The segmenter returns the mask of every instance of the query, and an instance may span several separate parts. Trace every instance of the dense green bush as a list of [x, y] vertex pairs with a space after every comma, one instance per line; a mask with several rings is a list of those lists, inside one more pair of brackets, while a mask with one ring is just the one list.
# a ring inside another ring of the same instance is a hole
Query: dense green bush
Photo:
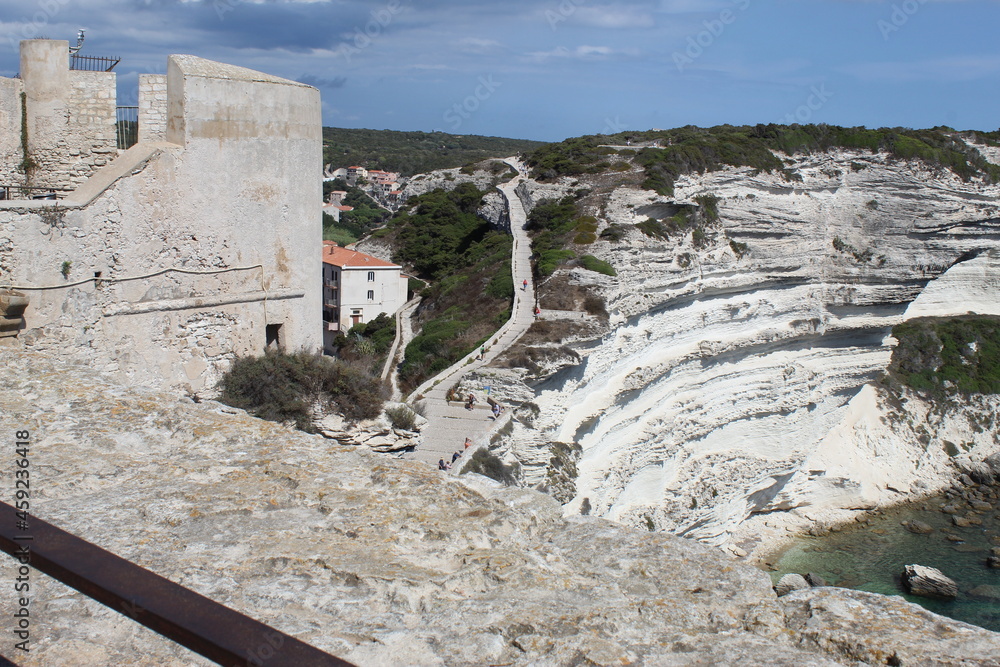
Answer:
[[607, 262], [590, 255], [583, 255], [579, 260], [581, 266], [586, 269], [610, 276], [616, 276], [617, 273], [613, 266]]
[[282, 422], [292, 422], [301, 430], [312, 431], [313, 409], [317, 403], [351, 421], [374, 418], [380, 414], [384, 398], [384, 390], [378, 379], [360, 371], [347, 363], [317, 354], [301, 353], [290, 354], [270, 352], [261, 357], [238, 357], [220, 382], [221, 402], [243, 409], [263, 419]]
[[1000, 393], [1000, 318], [971, 316], [961, 318], [922, 320], [903, 323], [893, 328], [893, 334], [899, 342], [893, 352], [888, 378], [917, 390], [939, 396], [954, 392], [964, 393]]

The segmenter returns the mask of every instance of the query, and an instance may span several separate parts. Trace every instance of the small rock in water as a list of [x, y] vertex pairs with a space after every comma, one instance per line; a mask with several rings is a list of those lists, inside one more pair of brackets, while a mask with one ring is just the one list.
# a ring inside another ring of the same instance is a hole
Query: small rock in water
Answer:
[[996, 601], [1000, 601], [1000, 586], [988, 585], [980, 585], [966, 591], [971, 595], [976, 597], [988, 599]]
[[990, 550], [991, 555], [994, 556], [1000, 557], [1000, 547], [992, 547]]
[[815, 573], [808, 573], [805, 575], [805, 579], [810, 586], [815, 587], [822, 587], [828, 585], [823, 577]]
[[918, 520], [913, 520], [908, 522], [904, 522], [906, 529], [915, 534], [928, 534], [934, 531], [933, 527], [926, 523]]
[[958, 527], [968, 527], [972, 525], [972, 523], [966, 517], [962, 517], [957, 515], [953, 515], [952, 520], [953, 524]]
[[946, 539], [952, 542], [958, 543], [962, 543], [966, 540], [960, 536], [946, 533], [945, 535]]
[[783, 576], [774, 587], [776, 592], [779, 597], [786, 595], [791, 592], [797, 590], [804, 590], [811, 587], [808, 582], [802, 575], [791, 573]]
[[941, 506], [941, 512], [954, 515], [959, 513], [960, 509], [956, 506], [951, 504]]
[[973, 509], [979, 511], [990, 511], [994, 508], [990, 503], [980, 500], [973, 500], [970, 504]]
[[957, 584], [935, 568], [915, 564], [905, 565], [902, 577], [902, 582], [909, 594], [926, 597], [949, 599], [956, 598], [958, 591]]
[[1000, 569], [1000, 556], [993, 555], [987, 558], [986, 564], [988, 568], [995, 569]]

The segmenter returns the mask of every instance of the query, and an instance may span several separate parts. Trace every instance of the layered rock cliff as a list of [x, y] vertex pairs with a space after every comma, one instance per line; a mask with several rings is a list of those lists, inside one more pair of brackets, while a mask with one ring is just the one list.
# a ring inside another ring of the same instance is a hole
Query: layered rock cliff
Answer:
[[[950, 408], [931, 405], [914, 395], [890, 396], [877, 385], [892, 355], [891, 326], [911, 317], [1000, 313], [1000, 188], [975, 178], [966, 182], [950, 171], [875, 153], [840, 150], [785, 158], [786, 174], [731, 168], [678, 178], [673, 198], [628, 186], [615, 188], [590, 205], [604, 229], [613, 224], [626, 236], [618, 243], [600, 239], [585, 250], [610, 262], [619, 274], [612, 278], [578, 268], [567, 270], [571, 283], [588, 285], [606, 298], [611, 332], [598, 340], [569, 342], [583, 360], [540, 383], [531, 381], [538, 416], [512, 435], [508, 454], [525, 462], [529, 484], [542, 483], [553, 440], [582, 445], [575, 498], [565, 506], [568, 515], [588, 512], [636, 526], [647, 526], [734, 547], [737, 554], [767, 545], [768, 538], [844, 517], [843, 510], [884, 505], [949, 484], [959, 463], [981, 459], [1000, 448], [996, 397], [980, 397]], [[634, 226], [651, 218], [665, 224], [680, 210], [698, 210], [697, 197], [717, 197], [718, 220], [696, 232], [682, 229], [658, 239]], [[522, 195], [528, 205], [591, 185], [586, 177], [527, 187]], [[949, 454], [944, 441], [964, 444], [959, 456]], [[981, 146], [988, 159], [996, 152]]]
[[[95, 372], [34, 353], [2, 347], [0, 419], [9, 444], [15, 430], [30, 430], [33, 513], [170, 579], [356, 664], [658, 664], [828, 665], [837, 664], [996, 664], [1000, 659], [1000, 635], [939, 617], [896, 598], [832, 588], [817, 588], [776, 599], [767, 576], [713, 548], [670, 535], [637, 530], [596, 518], [562, 519], [559, 504], [535, 491], [499, 488], [480, 477], [456, 479], [423, 464], [383, 458], [254, 418], [217, 404], [184, 402], [163, 393], [121, 386]], [[14, 656], [21, 665], [188, 665], [209, 663], [85, 597], [33, 571], [31, 595], [31, 653]], [[0, 614], [10, 619], [15, 596], [0, 596]], [[4, 556], [0, 569], [10, 582], [17, 562]], [[12, 467], [2, 473], [10, 485]]]

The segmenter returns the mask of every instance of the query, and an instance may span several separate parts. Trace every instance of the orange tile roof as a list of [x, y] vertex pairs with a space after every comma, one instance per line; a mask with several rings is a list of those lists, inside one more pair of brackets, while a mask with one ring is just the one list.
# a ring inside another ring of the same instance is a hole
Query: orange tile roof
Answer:
[[322, 258], [324, 263], [343, 268], [402, 268], [398, 266], [367, 254], [339, 247], [333, 241], [324, 241]]

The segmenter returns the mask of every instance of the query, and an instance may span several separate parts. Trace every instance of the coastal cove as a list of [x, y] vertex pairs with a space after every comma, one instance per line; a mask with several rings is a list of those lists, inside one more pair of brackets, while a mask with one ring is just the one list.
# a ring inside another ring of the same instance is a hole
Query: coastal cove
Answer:
[[[933, 612], [995, 631], [1000, 630], [1000, 569], [991, 569], [985, 564], [993, 548], [1000, 546], [1000, 514], [996, 507], [1000, 491], [997, 485], [964, 487], [958, 484], [953, 488], [920, 501], [861, 515], [857, 521], [834, 528], [820, 536], [801, 536], [767, 560], [773, 564], [772, 578], [775, 583], [787, 573], [815, 573], [822, 577], [828, 585], [903, 597]], [[953, 601], [936, 600], [905, 594], [900, 581], [904, 565], [915, 563], [936, 568], [958, 584], [959, 596]], [[993, 509], [973, 510], [964, 495], [972, 497], [971, 488]], [[960, 526], [955, 523], [965, 523], [966, 518], [972, 519], [972, 525]]]

